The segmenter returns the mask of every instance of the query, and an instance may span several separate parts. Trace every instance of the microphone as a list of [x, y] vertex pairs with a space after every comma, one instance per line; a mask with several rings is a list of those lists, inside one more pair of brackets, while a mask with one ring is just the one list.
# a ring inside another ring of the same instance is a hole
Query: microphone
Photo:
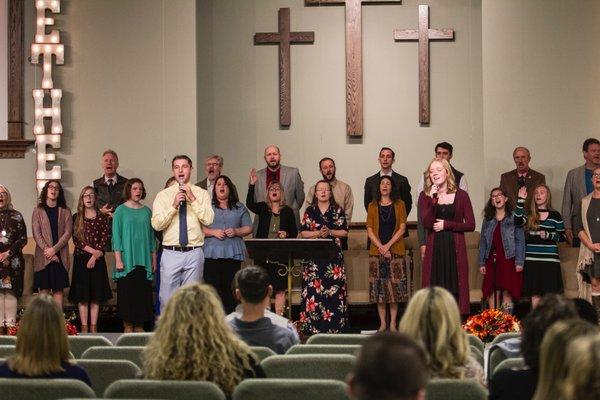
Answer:
[[[438, 195], [437, 191], [436, 189], [436, 191], [432, 193], [432, 198], [433, 204], [437, 204], [438, 199]], [[435, 187], [437, 190], [437, 186], [438, 185], [434, 185], [431, 187]]]
[[[183, 190], [184, 185], [183, 181], [179, 181], [179, 190], [180, 192], [184, 192], [184, 188]], [[186, 200], [184, 199], [179, 202], [179, 206], [181, 207], [185, 206], [186, 202]]]

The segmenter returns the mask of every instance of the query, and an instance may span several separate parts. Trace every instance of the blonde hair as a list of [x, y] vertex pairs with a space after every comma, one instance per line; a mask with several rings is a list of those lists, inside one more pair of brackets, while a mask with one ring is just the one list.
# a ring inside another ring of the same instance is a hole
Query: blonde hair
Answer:
[[540, 371], [537, 386], [533, 400], [558, 400], [562, 399], [561, 393], [567, 371], [566, 354], [568, 344], [576, 338], [588, 335], [598, 334], [598, 327], [588, 322], [581, 319], [570, 319], [556, 322], [545, 334], [541, 345], [540, 356]]
[[0, 210], [12, 210], [13, 208], [12, 201], [12, 197], [7, 187], [1, 184], [0, 185], [0, 189], [4, 190], [6, 192], [7, 196], [6, 206]]
[[435, 377], [457, 378], [461, 379], [465, 376], [463, 367], [469, 362], [470, 351], [467, 337], [462, 328], [459, 310], [456, 302], [451, 293], [441, 287], [431, 287], [418, 290], [408, 304], [399, 326], [399, 331], [408, 335], [422, 345], [429, 354], [428, 368]]
[[[526, 226], [525, 228], [528, 230], [539, 230], [540, 220], [539, 210], [532, 195], [530, 200], [528, 216]], [[553, 210], [551, 203], [551, 192], [549, 188], [546, 184], [537, 184], [532, 191], [533, 195], [537, 189], [542, 187], [546, 189], [547, 193], [547, 199], [546, 210]]]
[[427, 169], [423, 172], [424, 184], [424, 191], [429, 197], [433, 183], [431, 179], [429, 170], [434, 162], [438, 162], [442, 164], [447, 173], [447, 193], [455, 193], [457, 190], [456, 179], [454, 175], [451, 167], [447, 160], [441, 159], [433, 158], [428, 165]]
[[600, 365], [600, 335], [596, 335], [577, 338], [568, 346], [566, 358], [567, 374], [564, 383], [564, 400], [595, 400], [600, 398], [600, 368], [597, 367]]
[[208, 285], [197, 283], [181, 287], [174, 293], [160, 317], [156, 331], [143, 352], [144, 376], [149, 379], [170, 380], [206, 380], [216, 383], [226, 394], [231, 395], [236, 385], [244, 379], [245, 371], [252, 370], [250, 361], [254, 356], [249, 347], [236, 336], [226, 321], [222, 305], [214, 289]]
[[47, 295], [38, 295], [30, 302], [20, 322], [17, 338], [15, 354], [8, 359], [8, 365], [10, 370], [19, 374], [34, 377], [47, 375], [64, 370], [60, 363], [69, 362], [70, 354], [66, 331], [66, 324], [62, 311], [53, 299]]
[[97, 197], [94, 188], [91, 186], [85, 186], [80, 193], [77, 208], [77, 215], [74, 222], [73, 231], [73, 236], [77, 239], [82, 242], [86, 242], [88, 240], [85, 236], [84, 226], [85, 212], [85, 207], [83, 197], [87, 190], [91, 190], [95, 197], [94, 205], [93, 207], [98, 214]]

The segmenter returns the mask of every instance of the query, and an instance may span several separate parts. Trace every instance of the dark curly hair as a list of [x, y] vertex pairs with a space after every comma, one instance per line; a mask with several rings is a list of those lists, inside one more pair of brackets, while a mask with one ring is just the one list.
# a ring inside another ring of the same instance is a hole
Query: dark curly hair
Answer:
[[[499, 187], [495, 187], [490, 192], [490, 197], [487, 202], [483, 212], [485, 220], [490, 220], [495, 217], [496, 209], [493, 204], [491, 196], [494, 191], [499, 191], [506, 197], [506, 193]], [[505, 205], [506, 216], [510, 215], [513, 211], [513, 206], [508, 198]]]
[[40, 194], [39, 198], [38, 207], [42, 207], [46, 206], [47, 198], [47, 194], [48, 188], [51, 183], [56, 183], [59, 189], [59, 193], [57, 199], [57, 206], [61, 208], [67, 208], [64, 192], [64, 190], [59, 180], [50, 180], [45, 183]]

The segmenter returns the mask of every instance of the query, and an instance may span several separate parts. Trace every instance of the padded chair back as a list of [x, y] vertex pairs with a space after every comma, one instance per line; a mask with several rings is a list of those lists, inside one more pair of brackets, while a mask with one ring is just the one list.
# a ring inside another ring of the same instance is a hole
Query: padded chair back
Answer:
[[143, 351], [144, 347], [124, 346], [105, 346], [101, 347], [90, 347], [82, 354], [82, 359], [93, 359], [116, 360], [127, 360], [131, 361], [141, 369], [142, 365], [141, 355]]
[[468, 337], [469, 344], [479, 349], [482, 354], [484, 353], [484, 349], [485, 347], [483, 341], [476, 336], [471, 334], [467, 334], [467, 339]]
[[507, 339], [513, 338], [517, 338], [521, 336], [521, 332], [505, 332], [507, 333], [502, 333], [498, 335], [492, 340], [491, 345], [494, 345], [499, 343]]
[[362, 345], [340, 345], [334, 344], [328, 345], [322, 344], [324, 345], [316, 344], [317, 345], [309, 344], [299, 344], [291, 347], [285, 354], [342, 354], [357, 355]]
[[500, 363], [508, 358], [500, 348], [493, 346], [490, 349], [488, 356], [488, 367], [487, 374], [488, 380], [492, 375], [496, 368]]
[[342, 381], [321, 379], [319, 380], [305, 379], [246, 379], [239, 384], [234, 391], [232, 400], [304, 400], [308, 399], [313, 400], [349, 400], [347, 393], [347, 385]]
[[11, 378], [0, 378], [0, 390], [2, 400], [22, 400], [26, 399], [45, 400], [55, 400], [67, 398], [95, 398], [94, 391], [82, 381], [71, 379], [33, 379]]
[[372, 335], [360, 334], [316, 334], [308, 338], [306, 344], [349, 344], [362, 345], [364, 341]]
[[476, 347], [472, 345], [470, 347], [471, 353], [471, 355], [483, 368], [484, 364], [484, 356], [482, 352]]
[[488, 400], [488, 391], [481, 386], [476, 380], [470, 379], [465, 380], [453, 379], [431, 379], [426, 387], [426, 400]]
[[104, 398], [135, 399], [152, 399], [175, 400], [226, 400], [226, 396], [220, 388], [212, 382], [200, 381], [180, 381], [158, 380], [119, 380], [108, 387], [104, 394]]
[[150, 338], [155, 334], [152, 332], [146, 332], [142, 333], [127, 333], [120, 336], [119, 337], [116, 342], [116, 346], [146, 346]]
[[0, 358], [7, 358], [11, 356], [15, 353], [16, 347], [16, 345], [14, 344], [12, 345], [0, 345]]
[[0, 345], [16, 345], [16, 336], [4, 335], [0, 335]]
[[276, 355], [276, 353], [271, 349], [267, 347], [259, 346], [250, 346], [250, 348], [256, 357], [261, 361], [270, 356]]
[[524, 358], [520, 357], [516, 357], [514, 358], [508, 358], [500, 362], [495, 368], [492, 372], [492, 376], [498, 372], [504, 369], [520, 369], [526, 367], [525, 363]]
[[132, 362], [127, 360], [101, 360], [83, 359], [76, 361], [78, 365], [85, 369], [89, 376], [92, 383], [92, 387], [97, 397], [101, 398], [109, 385], [121, 379], [138, 379], [141, 375], [141, 371], [139, 367]]
[[260, 363], [268, 378], [300, 379], [331, 379], [344, 381], [347, 375], [352, 369], [356, 359], [355, 356], [344, 354], [303, 354], [301, 355], [278, 355], [269, 357]]
[[70, 350], [75, 357], [75, 358], [79, 359], [87, 349], [91, 347], [112, 346], [112, 343], [106, 338], [102, 336], [83, 335], [81, 336], [68, 336], [68, 341]]

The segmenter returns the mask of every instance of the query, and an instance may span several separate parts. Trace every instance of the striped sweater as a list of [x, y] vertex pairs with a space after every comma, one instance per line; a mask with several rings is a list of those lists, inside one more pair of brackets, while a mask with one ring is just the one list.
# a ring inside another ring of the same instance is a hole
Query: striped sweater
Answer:
[[[565, 240], [565, 230], [563, 221], [560, 213], [554, 210], [549, 210], [549, 216], [544, 220], [539, 222], [539, 228], [534, 231], [526, 230], [525, 236], [526, 240], [526, 255], [525, 260], [530, 261], [553, 262], [560, 263], [557, 243]], [[528, 217], [523, 208], [525, 200], [519, 197], [515, 211], [516, 220], [525, 227]], [[541, 231], [545, 231], [547, 235], [544, 240], [540, 235]]]

